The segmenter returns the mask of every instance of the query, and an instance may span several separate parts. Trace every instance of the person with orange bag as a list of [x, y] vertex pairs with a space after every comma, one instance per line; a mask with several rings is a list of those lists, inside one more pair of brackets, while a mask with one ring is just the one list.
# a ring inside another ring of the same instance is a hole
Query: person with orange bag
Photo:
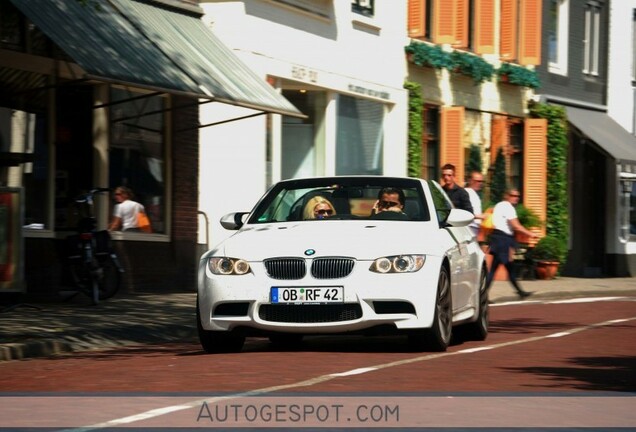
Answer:
[[133, 200], [134, 194], [130, 188], [124, 186], [120, 186], [115, 189], [114, 197], [117, 203], [114, 208], [112, 220], [108, 228], [109, 231], [121, 230], [128, 232], [149, 232], [150, 224], [143, 205]]

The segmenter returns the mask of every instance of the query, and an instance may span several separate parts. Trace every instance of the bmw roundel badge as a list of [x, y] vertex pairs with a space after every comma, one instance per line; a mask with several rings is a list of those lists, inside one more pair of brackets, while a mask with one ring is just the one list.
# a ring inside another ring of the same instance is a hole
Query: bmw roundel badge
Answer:
[[313, 255], [317, 252], [313, 249], [307, 249], [304, 253], [306, 254], [304, 255], [311, 256]]

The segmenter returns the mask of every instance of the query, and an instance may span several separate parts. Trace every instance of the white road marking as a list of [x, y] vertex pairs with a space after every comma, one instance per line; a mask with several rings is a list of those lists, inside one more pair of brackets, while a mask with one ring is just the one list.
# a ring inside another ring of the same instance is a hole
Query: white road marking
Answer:
[[374, 367], [368, 367], [364, 368], [360, 368], [345, 372], [339, 373], [330, 374], [330, 376], [337, 377], [342, 377], [347, 376], [356, 375], [376, 370]]
[[533, 300], [518, 300], [491, 304], [490, 307], [495, 307], [513, 305], [526, 305], [549, 304], [566, 304], [585, 303], [607, 301], [636, 301], [636, 297], [622, 297], [592, 297], [576, 298], [557, 300], [543, 300], [539, 299]]
[[[336, 378], [362, 374], [398, 366], [426, 361], [444, 357], [469, 354], [481, 351], [501, 348], [538, 341], [545, 339], [568, 336], [579, 332], [636, 320], [636, 316], [626, 318], [609, 320], [575, 328], [570, 330], [542, 336], [537, 336], [475, 348], [456, 351], [431, 354], [381, 364], [364, 368], [359, 368], [343, 372], [324, 375], [293, 383], [248, 391], [225, 396], [194, 400], [189, 403], [154, 409], [138, 414], [80, 428], [69, 429], [66, 431], [80, 432], [120, 426], [157, 417], [174, 412], [197, 407], [204, 403], [211, 404], [223, 400], [230, 400], [250, 396], [258, 396], [279, 391], [311, 386], [332, 380]], [[622, 297], [607, 297], [601, 299], [622, 299]], [[589, 297], [589, 301], [598, 300]], [[572, 299], [580, 301], [585, 299]], [[525, 304], [529, 302], [518, 302]]]

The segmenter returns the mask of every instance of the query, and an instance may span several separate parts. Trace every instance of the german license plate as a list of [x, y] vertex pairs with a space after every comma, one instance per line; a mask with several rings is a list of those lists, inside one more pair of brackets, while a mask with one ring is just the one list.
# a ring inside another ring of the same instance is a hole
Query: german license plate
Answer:
[[336, 303], [342, 303], [344, 300], [344, 290], [342, 286], [334, 286], [330, 287], [271, 287], [271, 304], [313, 304]]

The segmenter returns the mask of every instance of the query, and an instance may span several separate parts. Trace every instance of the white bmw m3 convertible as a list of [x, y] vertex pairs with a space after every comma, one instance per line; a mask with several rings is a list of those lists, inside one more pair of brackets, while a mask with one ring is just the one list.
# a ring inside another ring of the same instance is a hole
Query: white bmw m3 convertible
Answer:
[[456, 328], [461, 325], [464, 335], [481, 341], [487, 337], [489, 324], [488, 295], [485, 288], [486, 268], [483, 252], [467, 226], [473, 219], [472, 213], [454, 208], [439, 184], [433, 181], [412, 178], [373, 176], [337, 176], [282, 181], [271, 187], [250, 212], [231, 213], [220, 219], [223, 227], [237, 232], [201, 256], [198, 271], [197, 320], [200, 342], [206, 353], [240, 352], [247, 336], [269, 337], [274, 344], [298, 344], [305, 335], [403, 333], [415, 350], [445, 351]]

